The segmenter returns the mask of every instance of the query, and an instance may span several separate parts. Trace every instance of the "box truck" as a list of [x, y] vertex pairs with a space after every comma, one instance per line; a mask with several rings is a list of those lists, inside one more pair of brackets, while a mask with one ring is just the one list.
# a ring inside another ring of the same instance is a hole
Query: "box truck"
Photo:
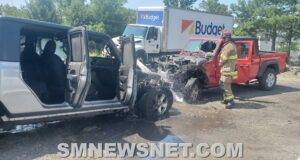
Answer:
[[[139, 7], [137, 10], [137, 24], [128, 24], [125, 29], [123, 35], [135, 35], [136, 53], [139, 60], [145, 63], [153, 57], [168, 54], [179, 53], [184, 47], [187, 43], [190, 38], [216, 38], [220, 37], [220, 32], [223, 30], [227, 30], [231, 31], [233, 26], [233, 16], [228, 16], [212, 14], [197, 11], [180, 9], [168, 7]], [[118, 37], [113, 39], [116, 44], [118, 44]]]

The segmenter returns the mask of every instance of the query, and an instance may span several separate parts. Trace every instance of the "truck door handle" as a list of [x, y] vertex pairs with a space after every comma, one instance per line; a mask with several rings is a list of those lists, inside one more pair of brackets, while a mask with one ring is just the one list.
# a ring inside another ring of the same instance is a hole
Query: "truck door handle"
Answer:
[[250, 65], [240, 65], [240, 67], [248, 67]]

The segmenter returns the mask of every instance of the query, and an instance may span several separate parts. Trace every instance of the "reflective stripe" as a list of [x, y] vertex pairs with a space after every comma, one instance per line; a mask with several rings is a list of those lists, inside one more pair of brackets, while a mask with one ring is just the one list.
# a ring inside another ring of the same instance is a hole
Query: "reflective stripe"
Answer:
[[236, 55], [232, 56], [227, 56], [229, 57], [223, 56], [220, 58], [223, 60], [231, 60], [238, 59], [238, 56]]
[[235, 72], [222, 72], [223, 75], [228, 76], [237, 76], [238, 72], [237, 74], [237, 71], [233, 71]]
[[230, 100], [234, 99], [234, 96], [232, 95], [228, 96], [226, 96], [225, 95], [224, 100]]

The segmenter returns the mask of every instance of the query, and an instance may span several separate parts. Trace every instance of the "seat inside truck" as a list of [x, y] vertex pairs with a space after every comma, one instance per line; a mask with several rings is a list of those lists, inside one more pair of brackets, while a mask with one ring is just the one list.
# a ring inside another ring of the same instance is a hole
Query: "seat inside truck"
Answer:
[[86, 99], [87, 101], [104, 100], [109, 100], [114, 98], [118, 95], [119, 91], [119, 69], [120, 63], [118, 59], [116, 58], [115, 53], [110, 43], [106, 40], [102, 38], [97, 36], [89, 35], [89, 43], [88, 41], [90, 55], [91, 71], [91, 83], [87, 98]]
[[[26, 28], [21, 31], [21, 41], [20, 45], [21, 51], [20, 61], [22, 76], [23, 80], [44, 104], [60, 104], [65, 102], [65, 93], [67, 81], [67, 56], [69, 51], [69, 47], [67, 37], [67, 30], [59, 32], [52, 30], [48, 30], [41, 28]], [[118, 96], [119, 90], [119, 69], [120, 63], [116, 56], [115, 50], [111, 48], [112, 43], [109, 42], [106, 37], [101, 36], [89, 35], [88, 45], [89, 49], [91, 77], [91, 83], [86, 100], [89, 101], [108, 100], [113, 99]]]
[[68, 44], [67, 41], [67, 35], [46, 30], [42, 30], [26, 29], [21, 30], [21, 50], [20, 63], [21, 67], [22, 77], [25, 82], [43, 103], [48, 104], [57, 104], [62, 103], [66, 100], [64, 99], [66, 80], [66, 61]]

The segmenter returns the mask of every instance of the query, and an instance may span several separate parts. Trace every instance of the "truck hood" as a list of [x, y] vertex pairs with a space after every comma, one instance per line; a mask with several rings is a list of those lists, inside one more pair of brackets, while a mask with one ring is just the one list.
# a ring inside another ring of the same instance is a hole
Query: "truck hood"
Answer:
[[[119, 46], [121, 44], [119, 42], [120, 36], [112, 38], [112, 40], [116, 46]], [[135, 43], [138, 44], [145, 42], [144, 41], [144, 39], [135, 37], [134, 40], [135, 38]]]
[[185, 65], [198, 65], [196, 66], [204, 64], [207, 62], [207, 59], [203, 57], [201, 57], [185, 55], [178, 54], [178, 55], [165, 56], [165, 57], [160, 58], [160, 61], [165, 62], [169, 64], [180, 65], [180, 66]]

